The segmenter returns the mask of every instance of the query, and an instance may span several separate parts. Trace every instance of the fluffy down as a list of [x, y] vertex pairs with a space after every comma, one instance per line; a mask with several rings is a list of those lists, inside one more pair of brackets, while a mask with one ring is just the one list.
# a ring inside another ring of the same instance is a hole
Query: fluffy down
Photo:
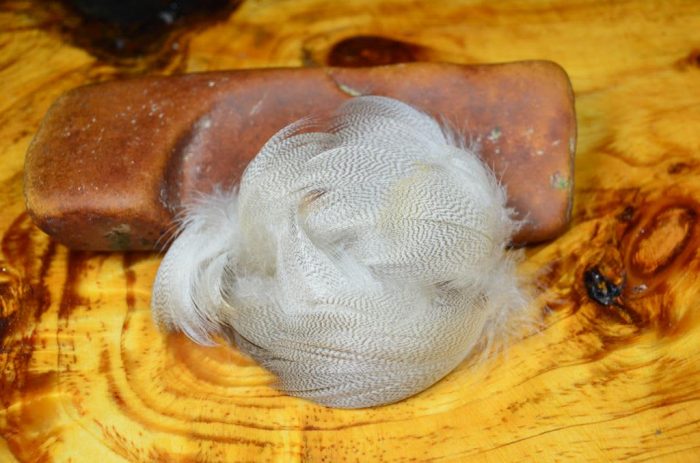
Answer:
[[277, 376], [279, 388], [287, 393], [333, 407], [356, 408], [391, 403], [420, 392], [453, 370], [476, 346], [488, 344], [500, 335], [508, 320], [527, 304], [518, 288], [512, 263], [504, 251], [516, 226], [505, 204], [505, 192], [476, 155], [457, 141], [432, 118], [397, 100], [375, 96], [350, 99], [326, 120], [305, 119], [287, 127], [270, 139], [246, 170], [237, 191], [221, 192], [203, 198], [187, 209], [181, 228], [159, 268], [152, 299], [154, 317], [162, 328], [181, 331], [200, 344], [212, 343], [213, 335], [227, 338]]

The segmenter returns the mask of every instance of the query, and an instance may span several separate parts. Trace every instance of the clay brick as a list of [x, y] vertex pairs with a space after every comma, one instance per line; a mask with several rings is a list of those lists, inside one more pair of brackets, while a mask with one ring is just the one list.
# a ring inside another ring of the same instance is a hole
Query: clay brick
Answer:
[[566, 229], [571, 209], [576, 132], [573, 96], [567, 74], [555, 63], [537, 61], [490, 65], [462, 65], [419, 63], [368, 68], [307, 68], [227, 71], [164, 77], [147, 77], [80, 87], [65, 94], [49, 110], [27, 153], [25, 171], [25, 193], [28, 212], [41, 229], [70, 248], [98, 250], [154, 249], [160, 237], [169, 230], [181, 205], [198, 192], [211, 191], [214, 186], [229, 187], [238, 182], [244, 169], [269, 137], [287, 124], [308, 115], [335, 109], [342, 101], [356, 95], [375, 94], [398, 98], [442, 119], [470, 139], [480, 139], [482, 156], [501, 178], [509, 193], [509, 204], [528, 221], [515, 238], [516, 244], [534, 243], [553, 238]]

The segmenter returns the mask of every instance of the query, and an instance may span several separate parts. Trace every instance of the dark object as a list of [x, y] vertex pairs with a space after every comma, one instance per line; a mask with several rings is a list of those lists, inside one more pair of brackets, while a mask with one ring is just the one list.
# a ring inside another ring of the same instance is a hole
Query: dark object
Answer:
[[110, 0], [69, 0], [81, 13], [90, 18], [110, 22], [116, 24], [125, 26], [145, 23], [151, 21], [157, 20], [160, 14], [167, 14], [174, 15], [179, 14], [183, 7], [192, 7], [195, 1], [189, 0], [181, 0], [177, 1], [165, 0], [122, 0], [117, 2]]
[[69, 11], [74, 17], [62, 24], [62, 32], [72, 38], [75, 43], [107, 61], [118, 61], [162, 52], [163, 48], [172, 32], [184, 26], [211, 22], [215, 18], [226, 17], [241, 2], [237, 0], [66, 0], [62, 2], [69, 7]]
[[346, 99], [363, 93], [394, 97], [441, 118], [472, 139], [480, 140], [482, 157], [501, 179], [509, 192], [509, 204], [527, 221], [515, 238], [516, 244], [534, 243], [555, 237], [565, 229], [570, 216], [576, 130], [573, 97], [567, 74], [552, 62], [523, 62], [506, 64], [466, 66], [434, 63], [415, 63], [382, 67], [245, 70], [116, 81], [78, 88], [61, 97], [48, 112], [27, 153], [25, 171], [25, 196], [30, 217], [47, 233], [72, 248], [98, 250], [153, 249], [172, 226], [174, 216], [195, 193], [211, 191], [214, 186], [231, 187], [237, 182], [247, 164], [274, 132], [303, 117], [335, 109]]
[[596, 266], [584, 272], [584, 283], [589, 297], [598, 303], [605, 306], [618, 305], [617, 299], [622, 293], [624, 283], [617, 285], [613, 283], [604, 276]]

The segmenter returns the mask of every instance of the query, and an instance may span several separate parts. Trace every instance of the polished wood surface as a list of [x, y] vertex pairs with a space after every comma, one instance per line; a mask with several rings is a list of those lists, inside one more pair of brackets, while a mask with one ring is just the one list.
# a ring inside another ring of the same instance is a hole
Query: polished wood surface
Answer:
[[[700, 461], [700, 182], [700, 4], [696, 1], [540, 1], [468, 2], [352, 1], [344, 2], [247, 0], [221, 18], [193, 28], [181, 28], [150, 55], [139, 59], [109, 56], [83, 47], [59, 25], [64, 10], [49, 2], [7, 1], [0, 3], [0, 277], [0, 368], [0, 462], [248, 461]], [[333, 410], [281, 395], [270, 386], [274, 378], [233, 349], [196, 347], [179, 335], [163, 335], [154, 328], [149, 311], [150, 290], [160, 258], [157, 254], [71, 252], [39, 232], [25, 213], [22, 192], [23, 156], [48, 106], [64, 91], [85, 83], [138, 74], [280, 66], [350, 65], [418, 60], [485, 63], [545, 58], [559, 63], [569, 72], [575, 92], [579, 126], [573, 222], [568, 232], [555, 241], [526, 250], [521, 269], [540, 289], [531, 310], [542, 317], [542, 332], [511, 344], [501, 356], [478, 365], [470, 359], [430, 390], [398, 404], [367, 410]]]

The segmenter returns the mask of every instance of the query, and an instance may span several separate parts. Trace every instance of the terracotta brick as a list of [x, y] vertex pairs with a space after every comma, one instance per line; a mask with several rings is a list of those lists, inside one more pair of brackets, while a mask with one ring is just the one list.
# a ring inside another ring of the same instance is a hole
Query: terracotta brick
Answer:
[[29, 213], [42, 230], [71, 248], [98, 250], [153, 249], [162, 235], [168, 231], [181, 205], [198, 192], [207, 192], [217, 185], [226, 188], [237, 182], [246, 166], [270, 136], [287, 124], [302, 117], [334, 109], [344, 100], [359, 94], [387, 95], [404, 101], [442, 119], [470, 139], [480, 141], [482, 156], [501, 178], [509, 193], [509, 203], [527, 222], [515, 238], [516, 245], [552, 239], [566, 229], [571, 209], [576, 126], [572, 90], [566, 73], [555, 63], [537, 61], [490, 65], [462, 65], [419, 63], [369, 68], [312, 68], [243, 70], [164, 77], [146, 77], [87, 86], [69, 91], [50, 108], [26, 155], [25, 194]]

